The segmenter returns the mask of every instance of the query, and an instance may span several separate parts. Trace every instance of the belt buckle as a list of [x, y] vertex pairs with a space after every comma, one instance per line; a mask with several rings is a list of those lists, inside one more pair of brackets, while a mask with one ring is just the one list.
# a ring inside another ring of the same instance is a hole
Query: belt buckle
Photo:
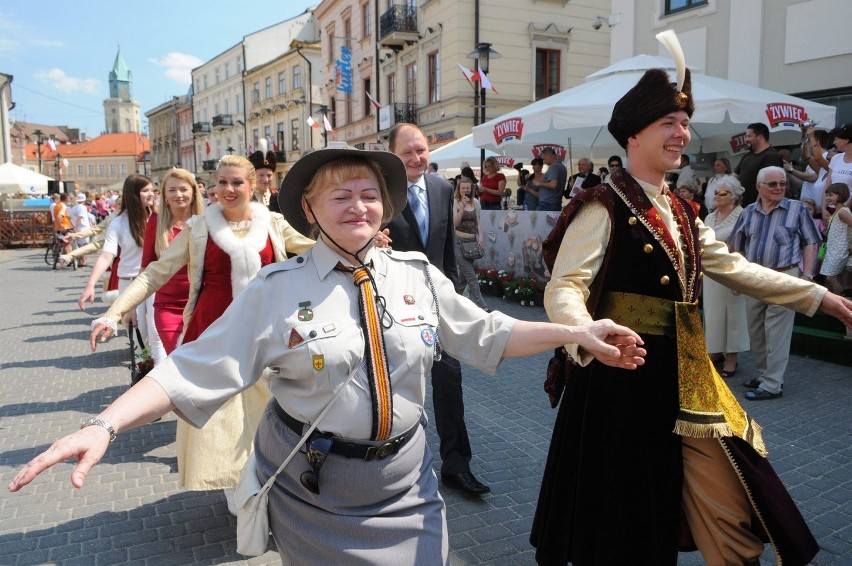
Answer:
[[398, 438], [394, 440], [378, 446], [368, 448], [368, 449], [365, 455], [365, 461], [378, 460], [384, 459], [398, 452], [402, 438]]

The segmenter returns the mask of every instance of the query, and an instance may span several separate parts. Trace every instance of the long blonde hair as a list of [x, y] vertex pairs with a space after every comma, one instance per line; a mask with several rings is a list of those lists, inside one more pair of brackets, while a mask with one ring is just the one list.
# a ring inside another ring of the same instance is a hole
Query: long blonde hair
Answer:
[[174, 168], [165, 173], [161, 180], [162, 195], [161, 196], [161, 205], [158, 211], [157, 224], [157, 237], [155, 243], [155, 253], [159, 258], [169, 245], [169, 236], [171, 229], [172, 215], [166, 195], [166, 183], [171, 177], [187, 183], [192, 187], [192, 197], [190, 207], [192, 216], [203, 214], [204, 207], [200, 190], [195, 180], [195, 175], [184, 169]]

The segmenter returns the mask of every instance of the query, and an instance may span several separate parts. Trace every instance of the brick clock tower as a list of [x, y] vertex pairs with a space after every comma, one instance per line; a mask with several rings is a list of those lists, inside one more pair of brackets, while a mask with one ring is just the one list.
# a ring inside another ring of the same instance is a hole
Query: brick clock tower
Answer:
[[110, 97], [104, 101], [105, 121], [105, 133], [141, 133], [140, 110], [139, 102], [132, 99], [132, 75], [122, 55], [119, 47], [112, 70], [109, 74]]

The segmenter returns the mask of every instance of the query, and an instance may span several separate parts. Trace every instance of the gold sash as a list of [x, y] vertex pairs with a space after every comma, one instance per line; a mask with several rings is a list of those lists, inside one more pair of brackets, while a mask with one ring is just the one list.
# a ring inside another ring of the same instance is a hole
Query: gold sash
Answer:
[[767, 456], [760, 426], [749, 417], [714, 367], [707, 355], [701, 316], [697, 303], [679, 302], [638, 294], [615, 292], [602, 294], [598, 318], [609, 318], [641, 334], [652, 335], [667, 335], [676, 338], [678, 362], [679, 412], [673, 432], [682, 436], [697, 438], [718, 438], [736, 435], [749, 443], [760, 455]]

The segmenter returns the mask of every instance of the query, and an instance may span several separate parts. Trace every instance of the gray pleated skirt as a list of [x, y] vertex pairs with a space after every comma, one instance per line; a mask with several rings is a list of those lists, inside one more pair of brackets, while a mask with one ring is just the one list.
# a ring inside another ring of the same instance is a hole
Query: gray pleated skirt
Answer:
[[[320, 494], [315, 494], [303, 487], [299, 479], [302, 473], [310, 469], [305, 456], [298, 453], [278, 477], [269, 495], [269, 513], [270, 527], [283, 563], [295, 566], [326, 565], [398, 565], [437, 566], [449, 564], [445, 504], [438, 491], [438, 481], [432, 467], [433, 459], [423, 427], [418, 424], [418, 430], [397, 454], [382, 460], [366, 462], [329, 453], [319, 475]], [[278, 416], [270, 403], [261, 419], [255, 443], [259, 479], [264, 484], [300, 439]]]

